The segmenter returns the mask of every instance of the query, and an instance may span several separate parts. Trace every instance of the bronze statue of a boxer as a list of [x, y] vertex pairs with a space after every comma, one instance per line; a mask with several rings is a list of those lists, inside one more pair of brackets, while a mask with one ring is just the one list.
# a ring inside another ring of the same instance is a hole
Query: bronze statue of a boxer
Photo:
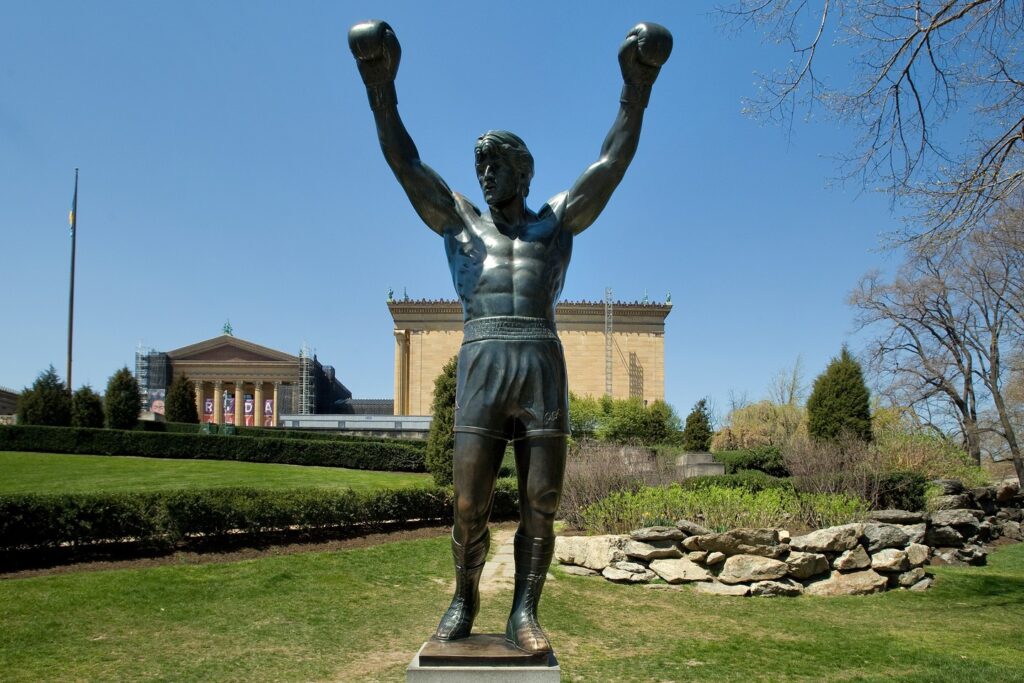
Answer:
[[395, 33], [385, 21], [370, 21], [352, 26], [348, 40], [366, 88], [384, 156], [421, 219], [444, 240], [451, 275], [464, 310], [464, 340], [459, 354], [456, 402], [454, 466], [455, 503], [452, 548], [456, 572], [455, 595], [434, 636], [441, 641], [469, 637], [479, 605], [478, 583], [489, 547], [488, 522], [496, 478], [507, 442], [514, 441], [522, 519], [514, 539], [515, 581], [513, 604], [506, 628], [506, 640], [529, 653], [549, 652], [550, 644], [537, 619], [537, 606], [554, 548], [553, 523], [561, 492], [569, 429], [567, 383], [563, 352], [555, 329], [555, 311], [571, 255], [573, 239], [595, 221], [623, 177], [636, 151], [644, 112], [653, 83], [672, 50], [672, 35], [659, 24], [642, 23], [630, 30], [618, 53], [624, 82], [618, 114], [596, 160], [568, 191], [558, 194], [534, 213], [525, 203], [533, 173], [533, 157], [521, 139], [508, 131], [490, 131], [476, 139], [475, 167], [489, 212], [482, 212], [463, 195], [455, 192], [423, 161], [399, 116], [394, 83], [402, 52]]

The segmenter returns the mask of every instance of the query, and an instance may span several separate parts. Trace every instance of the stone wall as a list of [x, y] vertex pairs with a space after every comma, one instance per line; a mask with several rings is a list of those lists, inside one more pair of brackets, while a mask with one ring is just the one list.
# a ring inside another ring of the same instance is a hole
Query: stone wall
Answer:
[[1013, 542], [1024, 540], [1020, 524], [1024, 519], [1024, 498], [1015, 483], [966, 491], [957, 482], [943, 482], [949, 497], [937, 503], [958, 506], [926, 513], [895, 510], [874, 511], [867, 520], [793, 536], [784, 529], [736, 529], [717, 534], [689, 520], [679, 520], [675, 526], [638, 529], [628, 535], [558, 537], [554, 554], [569, 574], [600, 576], [617, 583], [648, 583], [660, 579], [665, 582], [651, 584], [652, 588], [692, 583], [699, 592], [732, 596], [862, 595], [892, 589], [926, 590], [934, 581], [926, 568], [928, 564], [984, 564], [990, 543], [1002, 537]]

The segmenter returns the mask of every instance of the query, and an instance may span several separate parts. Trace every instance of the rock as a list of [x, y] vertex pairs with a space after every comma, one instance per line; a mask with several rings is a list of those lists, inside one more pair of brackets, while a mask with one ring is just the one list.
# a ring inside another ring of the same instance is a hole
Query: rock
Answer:
[[608, 566], [600, 573], [608, 580], [619, 583], [645, 583], [656, 577], [653, 572], [647, 571], [643, 574], [621, 569], [613, 566]]
[[655, 559], [682, 557], [682, 552], [674, 541], [655, 541], [650, 543], [628, 539], [622, 549], [627, 556], [648, 561]]
[[687, 554], [686, 558], [692, 562], [704, 564], [708, 555], [708, 551], [701, 551], [692, 551]]
[[732, 596], [739, 596], [737, 597], [747, 596], [750, 592], [749, 586], [743, 584], [735, 585], [726, 584], [715, 581], [716, 582], [708, 582], [698, 583], [694, 585], [693, 592], [708, 594]]
[[864, 535], [868, 551], [872, 553], [886, 548], [904, 548], [910, 541], [909, 535], [899, 526], [883, 523], [865, 523], [864, 528]]
[[779, 581], [759, 581], [750, 585], [750, 596], [767, 597], [792, 597], [797, 596], [803, 593], [803, 586], [797, 582], [790, 579], [784, 579]]
[[1024, 534], [1022, 534], [1022, 528], [1020, 523], [1012, 520], [1004, 520], [1001, 524], [1002, 535], [1011, 540], [1019, 541], [1024, 540]]
[[653, 590], [661, 590], [665, 591], [670, 590], [681, 590], [681, 586], [672, 586], [665, 584], [645, 584], [642, 588]]
[[622, 549], [629, 539], [624, 536], [612, 535], [594, 536], [556, 537], [555, 556], [561, 563], [565, 564], [581, 566], [598, 571], [605, 569], [611, 562], [626, 560], [627, 556]]
[[930, 549], [928, 546], [916, 543], [911, 543], [906, 550], [908, 561], [912, 567], [916, 567], [924, 565], [927, 561], [930, 553]]
[[901, 510], [891, 509], [889, 510], [880, 510], [869, 513], [868, 519], [875, 522], [900, 525], [908, 525], [920, 523], [924, 521], [924, 513]]
[[698, 524], [685, 519], [680, 519], [675, 522], [675, 526], [687, 536], [695, 536], [711, 534], [712, 531]]
[[964, 487], [961, 481], [949, 479], [938, 479], [930, 482], [929, 483], [937, 487], [942, 491], [943, 495], [952, 495], [964, 493]]
[[998, 485], [995, 492], [995, 500], [1000, 505], [1006, 505], [1012, 501], [1019, 491], [1019, 485], [1016, 483], [1009, 482]]
[[779, 529], [778, 531], [780, 543], [788, 544], [791, 538], [791, 535], [789, 531], [784, 529]]
[[653, 526], [632, 531], [629, 535], [633, 540], [642, 542], [665, 541], [681, 541], [685, 539], [687, 535], [676, 527], [662, 526]]
[[874, 593], [884, 590], [887, 585], [887, 579], [869, 568], [868, 570], [849, 573], [843, 573], [833, 572], [829, 578], [806, 585], [804, 591], [805, 595], [828, 596], [853, 595], [862, 595]]
[[970, 507], [972, 503], [969, 495], [963, 494], [956, 494], [952, 495], [945, 495], [939, 496], [931, 500], [930, 504], [933, 509], [937, 510], [962, 509]]
[[788, 567], [788, 574], [793, 577], [800, 579], [805, 579], [829, 571], [829, 563], [827, 558], [824, 554], [802, 552], [796, 551], [789, 554], [785, 561]]
[[927, 530], [927, 524], [924, 522], [908, 525], [897, 525], [908, 535], [909, 543], [922, 543], [924, 542]]
[[774, 529], [750, 529], [740, 528], [717, 534], [701, 535], [698, 539], [700, 549], [712, 552], [720, 552], [728, 556], [743, 554], [777, 558], [784, 554], [784, 549], [780, 546], [778, 531]]
[[966, 565], [966, 562], [960, 559], [957, 553], [958, 548], [934, 548], [931, 563], [940, 565], [945, 564], [959, 566]]
[[705, 564], [709, 566], [717, 565], [718, 564], [726, 559], [726, 554], [719, 552], [712, 552], [707, 555], [705, 562]]
[[931, 513], [930, 517], [930, 521], [933, 526], [945, 526], [957, 528], [961, 533], [968, 532], [970, 530], [977, 531], [980, 521], [983, 516], [979, 511], [967, 509], [943, 509]]
[[922, 591], [926, 590], [932, 586], [934, 580], [930, 577], [926, 577], [913, 585], [908, 590], [915, 591]]
[[871, 568], [877, 571], [892, 572], [903, 572], [911, 568], [906, 552], [893, 548], [885, 548], [872, 555], [871, 560]]
[[655, 560], [650, 563], [650, 569], [669, 584], [710, 580], [711, 576], [707, 570], [686, 558], [666, 559]]
[[934, 547], [958, 547], [963, 545], [964, 540], [962, 535], [957, 531], [951, 527], [941, 526], [930, 526], [927, 531], [925, 540], [927, 545]]
[[618, 561], [612, 563], [610, 567], [637, 574], [644, 574], [649, 572], [648, 568], [644, 565], [636, 562], [626, 561]]
[[700, 536], [690, 536], [685, 539], [682, 543], [683, 548], [689, 551], [697, 551], [701, 550], [699, 542]]
[[969, 544], [957, 550], [957, 558], [970, 565], [979, 566], [986, 564], [987, 560], [987, 552], [981, 546], [973, 544]]
[[897, 582], [900, 587], [909, 588], [924, 578], [926, 575], [924, 568], [917, 567], [903, 573], [898, 576]]
[[818, 530], [805, 535], [791, 538], [790, 545], [793, 550], [815, 552], [839, 552], [855, 548], [859, 544], [859, 539], [863, 533], [863, 524], [855, 523]]
[[853, 549], [845, 551], [834, 560], [832, 564], [833, 568], [841, 572], [848, 572], [867, 568], [871, 566], [871, 558], [862, 546], [859, 545]]
[[971, 490], [970, 494], [973, 499], [976, 506], [981, 509], [989, 513], [994, 513], [997, 509], [995, 496], [996, 492], [995, 487], [978, 487]]
[[732, 584], [757, 581], [773, 580], [783, 578], [789, 570], [786, 563], [770, 558], [753, 555], [740, 554], [728, 557], [721, 572], [718, 577], [720, 582]]
[[580, 566], [572, 565], [564, 565], [560, 568], [565, 574], [580, 576], [595, 576], [600, 574], [600, 572]]

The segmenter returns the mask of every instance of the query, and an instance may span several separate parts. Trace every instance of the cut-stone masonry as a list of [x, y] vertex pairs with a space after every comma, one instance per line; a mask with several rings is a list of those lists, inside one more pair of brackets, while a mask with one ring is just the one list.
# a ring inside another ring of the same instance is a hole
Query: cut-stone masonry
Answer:
[[[650, 587], [678, 589], [680, 584], [693, 584], [695, 591], [714, 595], [774, 597], [803, 595], [826, 596], [869, 594], [891, 589], [926, 590], [934, 583], [926, 564], [985, 564], [987, 552], [985, 544], [1001, 537], [1014, 541], [1024, 541], [1024, 497], [1016, 485], [1007, 484], [967, 491], [959, 482], [945, 480], [937, 483], [945, 493], [932, 513], [891, 510], [873, 511], [863, 522], [841, 525], [794, 536], [784, 529], [735, 529], [716, 534], [695, 521], [679, 520], [674, 527], [651, 527], [637, 530], [628, 535], [557, 537], [555, 556], [568, 574], [598, 576], [620, 583], [645, 583], [661, 579]], [[955, 501], [960, 507], [947, 506]]]

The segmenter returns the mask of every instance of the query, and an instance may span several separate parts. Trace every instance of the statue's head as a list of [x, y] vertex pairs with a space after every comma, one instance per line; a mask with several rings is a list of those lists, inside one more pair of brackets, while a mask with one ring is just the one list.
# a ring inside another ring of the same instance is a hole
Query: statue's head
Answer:
[[534, 160], [523, 140], [511, 132], [498, 130], [488, 132], [478, 138], [475, 148], [475, 158], [477, 175], [486, 200], [489, 205], [501, 204], [515, 197], [525, 198], [529, 192], [529, 187], [534, 171]]

